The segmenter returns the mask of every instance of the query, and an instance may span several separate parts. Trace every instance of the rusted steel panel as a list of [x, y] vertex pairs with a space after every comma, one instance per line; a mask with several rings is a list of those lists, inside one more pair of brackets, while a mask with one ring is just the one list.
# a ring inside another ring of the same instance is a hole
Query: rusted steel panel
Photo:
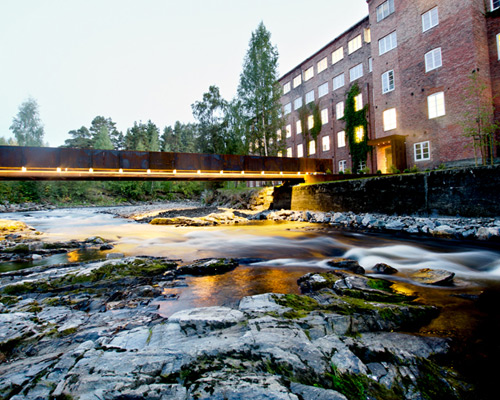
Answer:
[[120, 151], [102, 150], [97, 149], [92, 151], [92, 167], [95, 169], [103, 169], [118, 170], [120, 167]]
[[299, 159], [295, 158], [283, 158], [283, 171], [298, 172], [300, 171], [300, 166]]
[[149, 167], [149, 152], [129, 151], [120, 151], [120, 168], [127, 169], [142, 169], [147, 170]]
[[60, 168], [77, 169], [87, 169], [92, 167], [92, 149], [82, 149], [64, 148], [60, 148]]
[[227, 157], [223, 155], [207, 154], [202, 154], [200, 155], [201, 161], [201, 165], [200, 169], [203, 171], [219, 171], [224, 169], [224, 158]]
[[200, 170], [202, 166], [200, 160], [199, 154], [183, 153], [175, 153], [175, 169], [179, 171], [193, 171]]
[[0, 168], [20, 168], [24, 165], [23, 152], [16, 146], [0, 146]]
[[262, 170], [273, 172], [278, 172], [283, 170], [283, 158], [279, 157], [269, 157], [264, 159], [264, 167], [266, 167]]
[[261, 171], [266, 170], [266, 166], [264, 161], [261, 157], [257, 156], [245, 156], [244, 159], [244, 165], [243, 167], [245, 171]]
[[23, 147], [20, 148], [23, 154], [23, 160], [25, 164], [24, 166], [28, 168], [55, 168], [59, 167], [60, 163], [60, 149], [56, 148]]
[[246, 167], [245, 166], [245, 156], [237, 155], [224, 155], [223, 158], [223, 169], [229, 171], [244, 171]]
[[175, 169], [175, 153], [165, 152], [151, 152], [149, 162], [150, 168], [154, 170], [170, 171]]

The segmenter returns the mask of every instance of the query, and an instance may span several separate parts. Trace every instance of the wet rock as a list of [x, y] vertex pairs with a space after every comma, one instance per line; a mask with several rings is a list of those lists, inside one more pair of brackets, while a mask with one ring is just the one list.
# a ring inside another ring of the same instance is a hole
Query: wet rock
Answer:
[[334, 268], [340, 268], [348, 270], [358, 274], [364, 274], [365, 272], [364, 268], [363, 267], [359, 265], [358, 261], [344, 258], [336, 258], [331, 260], [327, 261], [327, 265], [328, 265]]
[[373, 271], [378, 274], [384, 274], [388, 275], [397, 273], [398, 271], [397, 269], [392, 267], [387, 264], [383, 263], [378, 263], [373, 267]]
[[434, 229], [430, 229], [429, 231], [433, 236], [444, 237], [452, 237], [456, 235], [456, 229], [447, 225], [439, 225]]
[[410, 274], [411, 279], [419, 283], [430, 285], [448, 285], [452, 284], [455, 273], [444, 270], [424, 268]]
[[119, 259], [124, 258], [124, 254], [122, 253], [109, 253], [106, 255], [106, 259], [111, 260]]
[[398, 231], [402, 230], [407, 226], [399, 220], [394, 220], [396, 221], [392, 221], [386, 224], [385, 225], [385, 229], [389, 230]]
[[111, 250], [115, 247], [113, 245], [109, 244], [104, 244], [100, 246], [100, 250], [103, 251], [107, 250]]
[[477, 237], [479, 240], [483, 240], [498, 239], [500, 235], [500, 229], [496, 227], [480, 227], [477, 232]]
[[180, 275], [185, 274], [198, 276], [219, 274], [227, 272], [235, 268], [239, 265], [237, 261], [233, 259], [225, 259], [221, 258], [219, 259], [204, 259], [198, 260], [191, 264], [187, 265], [179, 266], [176, 272]]
[[182, 329], [186, 331], [190, 330], [194, 330], [195, 333], [200, 334], [212, 330], [226, 328], [236, 324], [244, 319], [244, 315], [241, 311], [225, 307], [200, 307], [202, 308], [191, 309], [180, 311], [169, 317], [169, 322], [174, 323], [178, 323]]

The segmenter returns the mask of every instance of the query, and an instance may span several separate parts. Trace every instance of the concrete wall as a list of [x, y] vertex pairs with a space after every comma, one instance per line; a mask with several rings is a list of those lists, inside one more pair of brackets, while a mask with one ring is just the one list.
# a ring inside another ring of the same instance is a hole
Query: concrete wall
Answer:
[[288, 208], [294, 210], [337, 211], [372, 212], [403, 215], [408, 214], [418, 214], [425, 215], [434, 214], [455, 216], [456, 215], [472, 217], [487, 216], [500, 216], [500, 166], [488, 167], [468, 168], [399, 175], [289, 187], [276, 188], [273, 209]]

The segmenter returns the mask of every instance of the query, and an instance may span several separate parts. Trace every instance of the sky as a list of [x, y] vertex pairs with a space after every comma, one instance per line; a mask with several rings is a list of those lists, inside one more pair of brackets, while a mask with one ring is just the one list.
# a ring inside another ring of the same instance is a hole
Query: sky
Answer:
[[14, 137], [9, 128], [22, 103], [31, 97], [37, 101], [45, 133], [45, 141], [54, 147], [64, 144], [70, 130], [89, 125], [95, 116], [110, 117], [124, 134], [135, 122], [152, 120], [161, 130], [177, 122], [194, 122], [190, 105], [201, 99], [211, 84], [218, 86], [224, 99], [230, 100], [235, 96], [251, 34], [261, 21], [271, 33], [271, 41], [279, 51], [279, 76], [283, 75], [368, 14], [367, 0], [88, 0], [0, 0], [0, 137]]

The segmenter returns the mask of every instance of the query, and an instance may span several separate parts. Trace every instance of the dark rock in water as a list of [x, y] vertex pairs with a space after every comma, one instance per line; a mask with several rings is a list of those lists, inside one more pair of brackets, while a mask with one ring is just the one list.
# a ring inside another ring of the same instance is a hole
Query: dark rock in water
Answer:
[[114, 246], [110, 244], [104, 244], [100, 246], [100, 250], [102, 251], [106, 250], [110, 250], [114, 248]]
[[424, 268], [417, 271], [409, 276], [416, 282], [428, 285], [448, 285], [452, 284], [455, 273], [444, 270], [436, 270], [428, 268]]
[[226, 259], [222, 258], [218, 259], [212, 259], [204, 259], [198, 260], [191, 264], [177, 267], [177, 274], [184, 274], [200, 276], [208, 275], [212, 275], [224, 273], [229, 271], [235, 268], [239, 265], [237, 261], [233, 259]]
[[364, 274], [365, 272], [364, 268], [363, 267], [359, 265], [358, 261], [344, 258], [334, 258], [334, 259], [327, 261], [327, 264], [335, 268], [339, 268], [346, 269], [353, 272], [357, 274]]
[[373, 267], [373, 271], [376, 273], [381, 274], [386, 274], [388, 275], [397, 273], [398, 271], [397, 269], [392, 267], [387, 264], [383, 263], [378, 263]]

